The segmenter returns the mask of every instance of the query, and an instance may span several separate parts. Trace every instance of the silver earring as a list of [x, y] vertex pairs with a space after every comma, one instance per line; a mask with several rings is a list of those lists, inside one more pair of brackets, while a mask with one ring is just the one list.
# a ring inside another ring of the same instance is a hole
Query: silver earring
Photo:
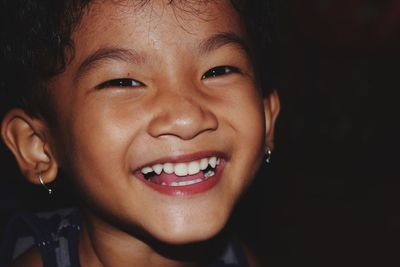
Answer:
[[266, 157], [265, 161], [268, 165], [271, 161], [272, 152], [271, 150], [267, 145], [265, 148], [265, 153]]
[[39, 176], [39, 180], [42, 186], [47, 190], [49, 195], [53, 194], [52, 193], [52, 189], [45, 185], [45, 182], [44, 184], [43, 180], [41, 173]]

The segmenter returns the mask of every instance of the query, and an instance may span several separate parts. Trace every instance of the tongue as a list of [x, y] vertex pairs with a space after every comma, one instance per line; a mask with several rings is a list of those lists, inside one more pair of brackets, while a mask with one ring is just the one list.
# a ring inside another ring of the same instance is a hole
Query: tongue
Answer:
[[188, 181], [197, 179], [201, 178], [202, 179], [204, 178], [204, 174], [201, 170], [199, 173], [192, 175], [182, 176], [178, 176], [174, 174], [167, 174], [163, 172], [159, 175], [156, 175], [150, 178], [149, 180], [154, 183], [159, 184], [160, 184], [164, 183], [169, 184], [173, 182], [177, 182]]

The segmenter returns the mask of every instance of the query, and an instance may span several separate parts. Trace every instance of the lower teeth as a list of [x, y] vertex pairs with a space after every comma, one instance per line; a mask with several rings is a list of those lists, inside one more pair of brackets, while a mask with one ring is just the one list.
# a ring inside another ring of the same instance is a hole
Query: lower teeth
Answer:
[[[174, 187], [180, 186], [184, 186], [196, 184], [201, 182], [215, 175], [215, 172], [212, 170], [208, 170], [204, 175], [204, 179], [199, 178], [199, 179], [189, 181], [175, 182], [170, 183], [169, 186], [176, 186]], [[162, 184], [163, 186], [167, 186], [167, 183], [163, 182]]]
[[215, 172], [211, 170], [210, 170], [204, 174], [204, 176], [206, 179], [210, 177], [215, 175]]
[[199, 179], [188, 181], [177, 182], [173, 182], [169, 185], [172, 186], [183, 186], [190, 185], [202, 182], [203, 180], [199, 178]]

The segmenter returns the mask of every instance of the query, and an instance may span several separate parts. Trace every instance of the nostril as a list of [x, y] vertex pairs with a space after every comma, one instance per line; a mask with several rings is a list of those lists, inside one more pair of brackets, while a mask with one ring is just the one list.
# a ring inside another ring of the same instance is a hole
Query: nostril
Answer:
[[215, 131], [218, 127], [218, 120], [214, 113], [198, 105], [180, 105], [173, 107], [169, 106], [167, 109], [160, 110], [158, 114], [154, 116], [149, 125], [148, 131], [150, 135], [154, 137], [167, 136], [174, 136], [186, 140], [194, 138], [200, 134], [210, 131]]

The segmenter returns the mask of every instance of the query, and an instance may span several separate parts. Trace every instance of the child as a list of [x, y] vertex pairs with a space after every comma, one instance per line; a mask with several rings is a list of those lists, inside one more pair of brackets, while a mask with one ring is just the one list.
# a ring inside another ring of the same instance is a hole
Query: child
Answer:
[[274, 91], [263, 96], [253, 55], [254, 51], [245, 14], [249, 1], [83, 1], [11, 1], [3, 2], [3, 9], [11, 19], [15, 28], [2, 33], [2, 59], [8, 66], [2, 88], [18, 93], [21, 100], [4, 115], [1, 131], [3, 140], [15, 156], [21, 171], [29, 182], [40, 185], [51, 193], [50, 183], [55, 180], [60, 169], [66, 171], [80, 198], [80, 210], [47, 219], [27, 214], [19, 218], [33, 229], [36, 245], [19, 255], [11, 266], [227, 266], [245, 266], [240, 246], [220, 233], [227, 221], [235, 204], [251, 182], [266, 153], [270, 154], [273, 144], [274, 125], [279, 111], [279, 99]]

